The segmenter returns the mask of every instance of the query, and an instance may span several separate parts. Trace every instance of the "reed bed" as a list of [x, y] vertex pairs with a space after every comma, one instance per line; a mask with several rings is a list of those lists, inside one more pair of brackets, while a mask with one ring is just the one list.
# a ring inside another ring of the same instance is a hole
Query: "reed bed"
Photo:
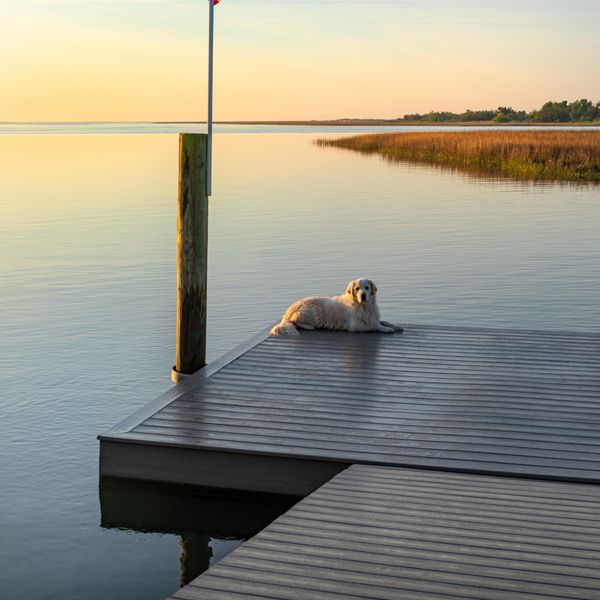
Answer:
[[486, 131], [464, 132], [429, 132], [373, 134], [329, 140], [321, 139], [316, 141], [317, 145], [343, 148], [367, 154], [377, 154], [394, 161], [407, 161], [430, 164], [498, 176], [506, 176], [521, 179], [600, 182], [600, 131]]

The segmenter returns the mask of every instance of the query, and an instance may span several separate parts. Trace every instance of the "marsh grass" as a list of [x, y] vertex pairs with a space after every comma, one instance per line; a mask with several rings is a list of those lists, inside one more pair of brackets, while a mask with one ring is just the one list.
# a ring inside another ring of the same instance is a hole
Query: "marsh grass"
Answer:
[[484, 174], [522, 179], [593, 182], [600, 182], [600, 131], [486, 131], [464, 132], [417, 132], [362, 135], [331, 140], [321, 139], [316, 141], [317, 145], [343, 148], [367, 154], [377, 154], [394, 161], [407, 161], [430, 164]]

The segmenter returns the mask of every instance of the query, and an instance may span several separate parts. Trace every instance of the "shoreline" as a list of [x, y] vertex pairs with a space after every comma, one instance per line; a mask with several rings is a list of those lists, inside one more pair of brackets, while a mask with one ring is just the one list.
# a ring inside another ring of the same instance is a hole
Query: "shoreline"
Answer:
[[[600, 122], [524, 122], [516, 121], [504, 123], [498, 123], [491, 121], [474, 121], [440, 122], [410, 121], [375, 119], [339, 119], [335, 120], [293, 120], [271, 121], [215, 121], [214, 125], [257, 125], [280, 126], [337, 126], [341, 127], [356, 126], [376, 126], [381, 127], [385, 126], [396, 127], [400, 126], [417, 127], [494, 127], [600, 127]], [[110, 125], [140, 124], [171, 125], [179, 124], [186, 125], [204, 125], [207, 121], [0, 121], [0, 125], [99, 125], [103, 124]]]
[[517, 121], [504, 123], [498, 123], [489, 121], [434, 122], [366, 119], [342, 119], [344, 120], [301, 121], [220, 121], [215, 123], [226, 125], [278, 125], [287, 126], [291, 125], [304, 126], [391, 126], [395, 127], [400, 126], [458, 126], [463, 127], [472, 126], [488, 126], [495, 127], [518, 126], [535, 127], [539, 126], [546, 127], [581, 127], [600, 126], [600, 122], [554, 123], [556, 122], [521, 122]]

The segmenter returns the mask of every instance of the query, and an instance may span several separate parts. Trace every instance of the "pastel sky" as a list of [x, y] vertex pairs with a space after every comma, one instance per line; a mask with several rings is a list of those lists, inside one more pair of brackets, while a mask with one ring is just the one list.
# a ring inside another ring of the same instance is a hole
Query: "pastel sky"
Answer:
[[[531, 110], [549, 99], [600, 98], [600, 0], [412, 0], [222, 0], [216, 10], [215, 113], [216, 120], [259, 120], [370, 117], [394, 118], [412, 112], [490, 108], [505, 105]], [[0, 0], [0, 121], [79, 121], [83, 120], [156, 121], [204, 120], [206, 112], [207, 0]]]

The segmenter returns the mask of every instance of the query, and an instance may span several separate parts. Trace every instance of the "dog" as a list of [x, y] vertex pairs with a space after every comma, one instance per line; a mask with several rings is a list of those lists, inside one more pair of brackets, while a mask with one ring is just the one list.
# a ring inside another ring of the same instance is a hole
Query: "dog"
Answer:
[[404, 331], [401, 326], [381, 320], [376, 300], [377, 288], [371, 279], [355, 279], [348, 284], [345, 294], [329, 298], [325, 297], [308, 297], [297, 301], [289, 307], [279, 323], [272, 328], [270, 334], [274, 336], [295, 336], [300, 335], [298, 329], [310, 330], [323, 329], [354, 332], [367, 332], [376, 331], [384, 333], [391, 333]]

